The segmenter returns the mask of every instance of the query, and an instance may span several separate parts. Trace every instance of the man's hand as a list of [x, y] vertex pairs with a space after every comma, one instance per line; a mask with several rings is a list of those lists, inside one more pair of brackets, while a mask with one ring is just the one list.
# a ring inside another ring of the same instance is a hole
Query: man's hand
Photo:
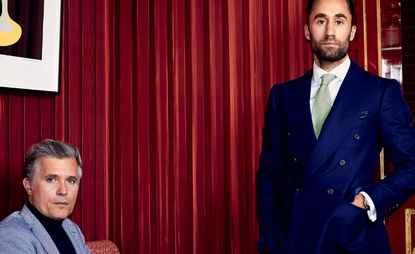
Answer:
[[367, 210], [364, 204], [365, 199], [363, 195], [359, 193], [359, 194], [356, 195], [353, 202], [351, 203], [354, 205], [365, 210]]

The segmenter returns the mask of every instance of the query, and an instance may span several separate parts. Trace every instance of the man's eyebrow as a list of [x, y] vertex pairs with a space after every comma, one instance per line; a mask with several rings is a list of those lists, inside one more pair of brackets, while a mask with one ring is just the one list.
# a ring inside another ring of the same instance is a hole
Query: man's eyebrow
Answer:
[[59, 176], [55, 174], [47, 174], [49, 175], [45, 175], [44, 178], [53, 177], [51, 178], [56, 178]]
[[[313, 19], [324, 18], [326, 18], [326, 20], [328, 16], [326, 14], [322, 13], [319, 13], [315, 15]], [[347, 16], [346, 15], [342, 13], [339, 13], [334, 16], [338, 18], [343, 18], [347, 20]]]
[[[44, 178], [58, 178], [60, 177], [56, 174], [47, 174], [49, 175], [45, 175]], [[78, 177], [76, 176], [68, 176], [64, 178], [67, 179], [74, 179], [78, 180]]]
[[345, 14], [341, 13], [334, 15], [338, 18], [343, 18], [347, 20], [347, 16]]
[[323, 18], [327, 18], [327, 15], [323, 13], [319, 13], [315, 15], [313, 19], [316, 20], [314, 19]]

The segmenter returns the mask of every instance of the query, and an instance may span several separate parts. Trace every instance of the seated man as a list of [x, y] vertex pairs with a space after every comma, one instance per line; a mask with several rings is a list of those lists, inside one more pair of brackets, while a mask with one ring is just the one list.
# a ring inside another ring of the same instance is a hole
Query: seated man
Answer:
[[77, 148], [69, 144], [52, 140], [43, 140], [30, 148], [25, 156], [23, 185], [27, 194], [28, 200], [21, 211], [16, 211], [0, 222], [0, 253], [12, 254], [17, 253], [62, 253], [91, 253], [85, 244], [84, 237], [78, 226], [67, 217], [72, 213], [76, 200], [82, 173], [82, 166], [81, 157]]

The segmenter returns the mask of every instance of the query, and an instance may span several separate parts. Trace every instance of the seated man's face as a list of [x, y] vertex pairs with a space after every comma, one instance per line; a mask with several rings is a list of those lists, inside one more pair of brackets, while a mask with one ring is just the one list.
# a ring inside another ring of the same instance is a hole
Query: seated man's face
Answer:
[[57, 220], [66, 218], [72, 213], [76, 200], [79, 188], [78, 169], [76, 161], [74, 158], [69, 158], [61, 159], [50, 157], [42, 157], [39, 162], [39, 171], [36, 173], [32, 182], [27, 178], [23, 179], [23, 183], [28, 195], [30, 203], [41, 213], [45, 216]]

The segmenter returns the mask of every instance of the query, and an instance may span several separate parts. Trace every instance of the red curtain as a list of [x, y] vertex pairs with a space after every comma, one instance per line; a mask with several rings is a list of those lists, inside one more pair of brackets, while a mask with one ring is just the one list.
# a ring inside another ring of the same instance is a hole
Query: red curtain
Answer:
[[70, 142], [80, 147], [84, 163], [84, 175], [77, 205], [72, 217], [81, 227], [87, 240], [112, 239], [124, 253], [255, 253], [258, 232], [255, 209], [255, 175], [261, 142], [261, 131], [267, 95], [272, 84], [293, 78], [305, 72], [311, 65], [310, 51], [302, 36], [305, 12], [304, 1], [220, 0], [199, 1], [189, 0], [72, 0], [63, 2], [60, 93], [56, 95], [25, 91], [0, 90], [0, 215], [0, 219], [21, 208], [23, 201], [23, 190], [21, 183], [24, 152], [32, 144], [44, 138], [55, 138]]

